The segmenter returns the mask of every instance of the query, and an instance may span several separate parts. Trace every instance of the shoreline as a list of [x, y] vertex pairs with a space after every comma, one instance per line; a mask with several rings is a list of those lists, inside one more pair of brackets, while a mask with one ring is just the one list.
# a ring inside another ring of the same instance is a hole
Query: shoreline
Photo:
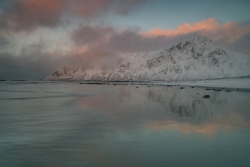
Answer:
[[173, 86], [186, 87], [196, 87], [212, 89], [226, 89], [233, 90], [250, 91], [250, 77], [239, 77], [237, 78], [233, 78], [215, 79], [199, 80], [195, 80], [167, 81], [113, 81], [93, 80], [84, 81], [72, 80], [55, 80], [57, 81], [37, 80], [38, 81], [33, 80], [27, 81], [29, 80], [23, 81], [5, 81], [1, 83], [54, 83], [58, 82], [71, 83], [83, 84], [98, 85], [111, 85], [115, 86], [122, 85], [137, 85], [158, 86], [165, 86], [169, 87]]

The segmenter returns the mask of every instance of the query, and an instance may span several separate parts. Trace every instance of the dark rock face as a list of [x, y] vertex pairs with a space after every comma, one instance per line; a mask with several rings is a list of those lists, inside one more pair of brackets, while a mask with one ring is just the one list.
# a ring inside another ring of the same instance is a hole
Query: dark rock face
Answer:
[[56, 71], [51, 75], [53, 76], [57, 76], [57, 77], [61, 75], [59, 72], [60, 71]]
[[210, 95], [204, 95], [203, 98], [210, 98]]

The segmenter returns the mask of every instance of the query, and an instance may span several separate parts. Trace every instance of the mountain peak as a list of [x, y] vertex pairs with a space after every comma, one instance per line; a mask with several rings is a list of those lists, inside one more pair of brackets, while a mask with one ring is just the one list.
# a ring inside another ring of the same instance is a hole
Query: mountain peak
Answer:
[[185, 36], [182, 36], [173, 41], [172, 41], [170, 45], [175, 45], [181, 42], [183, 43], [187, 41], [199, 43], [199, 42], [203, 42], [217, 44], [214, 42], [209, 38], [205, 36], [200, 35], [196, 33], [193, 33]]
[[190, 34], [189, 34], [185, 36], [180, 37], [180, 40], [185, 41], [191, 40], [194, 39], [199, 39], [197, 38], [204, 39], [210, 39], [206, 37], [198, 34], [199, 33], [192, 33]]
[[168, 49], [181, 43], [183, 44], [187, 42], [187, 41], [191, 43], [196, 43], [196, 45], [204, 44], [212, 47], [217, 45], [216, 44], [216, 43], [209, 38], [198, 34], [199, 33], [193, 33], [185, 36], [181, 36], [173, 40], [169, 43], [166, 45], [164, 45], [160, 47], [157, 49], [156, 50]]

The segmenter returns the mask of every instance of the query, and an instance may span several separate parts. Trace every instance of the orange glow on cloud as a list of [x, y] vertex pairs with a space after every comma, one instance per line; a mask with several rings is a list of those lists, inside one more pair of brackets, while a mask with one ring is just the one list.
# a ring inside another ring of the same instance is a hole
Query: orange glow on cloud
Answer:
[[151, 38], [158, 36], [164, 36], [172, 38], [179, 35], [186, 35], [188, 34], [197, 32], [202, 35], [207, 36], [213, 39], [214, 40], [228, 39], [228, 42], [231, 43], [237, 40], [243, 36], [248, 33], [250, 33], [250, 25], [238, 25], [237, 23], [233, 22], [229, 22], [224, 24], [220, 24], [217, 20], [213, 18], [209, 18], [209, 19], [194, 23], [193, 25], [187, 22], [181, 25], [179, 25], [177, 29], [168, 29], [166, 30], [159, 28], [154, 29], [147, 32], [143, 32], [141, 33], [144, 37]]
[[95, 15], [97, 12], [104, 8], [108, 8], [110, 1], [108, 0], [94, 0], [96, 1], [90, 0], [81, 1], [83, 0], [77, 0], [76, 3], [76, 7], [75, 5], [76, 11], [77, 13], [83, 16], [88, 17]]
[[40, 13], [42, 14], [46, 14], [47, 12], [49, 13], [59, 10], [57, 9], [61, 9], [63, 5], [61, 0], [23, 0], [23, 3], [26, 5], [31, 9], [35, 10]]

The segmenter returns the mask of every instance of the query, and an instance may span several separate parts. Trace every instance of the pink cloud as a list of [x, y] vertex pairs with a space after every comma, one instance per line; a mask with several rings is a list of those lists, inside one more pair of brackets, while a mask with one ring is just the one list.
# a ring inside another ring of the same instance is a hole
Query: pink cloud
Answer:
[[114, 11], [115, 13], [123, 15], [128, 13], [136, 7], [137, 7], [144, 3], [146, 1], [144, 0], [83, 0], [85, 1], [79, 0], [71, 0], [70, 2], [72, 11], [75, 12], [80, 15], [86, 17], [91, 17], [98, 16], [109, 11]]
[[216, 41], [222, 40], [223, 39], [227, 39], [229, 44], [239, 39], [250, 32], [250, 25], [240, 25], [234, 22], [229, 22], [224, 24], [220, 24], [215, 18], [209, 18], [209, 19], [194, 23], [193, 25], [187, 22], [183, 24], [178, 26], [177, 29], [169, 29], [165, 30], [160, 28], [158, 28], [145, 32], [143, 32], [140, 34], [146, 38], [154, 38], [158, 36], [163, 36], [173, 38], [177, 36], [191, 34], [189, 33], [194, 33], [196, 32], [200, 34], [208, 37]]
[[177, 29], [168, 29], [166, 30], [159, 28], [144, 32], [139, 29], [116, 29], [112, 27], [96, 26], [84, 26], [80, 28], [74, 32], [72, 38], [76, 45], [80, 47], [84, 46], [85, 50], [87, 48], [91, 50], [118, 51], [130, 52], [139, 51], [145, 51], [156, 48], [160, 46], [165, 45], [175, 38], [180, 36], [184, 36], [193, 33], [197, 33], [205, 36], [225, 46], [230, 47], [234, 45], [239, 41], [247, 36], [250, 32], [250, 25], [240, 25], [233, 22], [229, 22], [224, 24], [220, 24], [216, 19], [212, 18], [200, 21], [193, 24], [187, 23], [178, 26]]
[[75, 12], [81, 16], [87, 17], [91, 17], [96, 16], [104, 12], [105, 11], [107, 11], [110, 6], [110, 5], [112, 2], [112, 0], [94, 0], [96, 1], [90, 0], [84, 0], [86, 1], [78, 0], [73, 0], [73, 3], [71, 7], [73, 13], [74, 12]]

